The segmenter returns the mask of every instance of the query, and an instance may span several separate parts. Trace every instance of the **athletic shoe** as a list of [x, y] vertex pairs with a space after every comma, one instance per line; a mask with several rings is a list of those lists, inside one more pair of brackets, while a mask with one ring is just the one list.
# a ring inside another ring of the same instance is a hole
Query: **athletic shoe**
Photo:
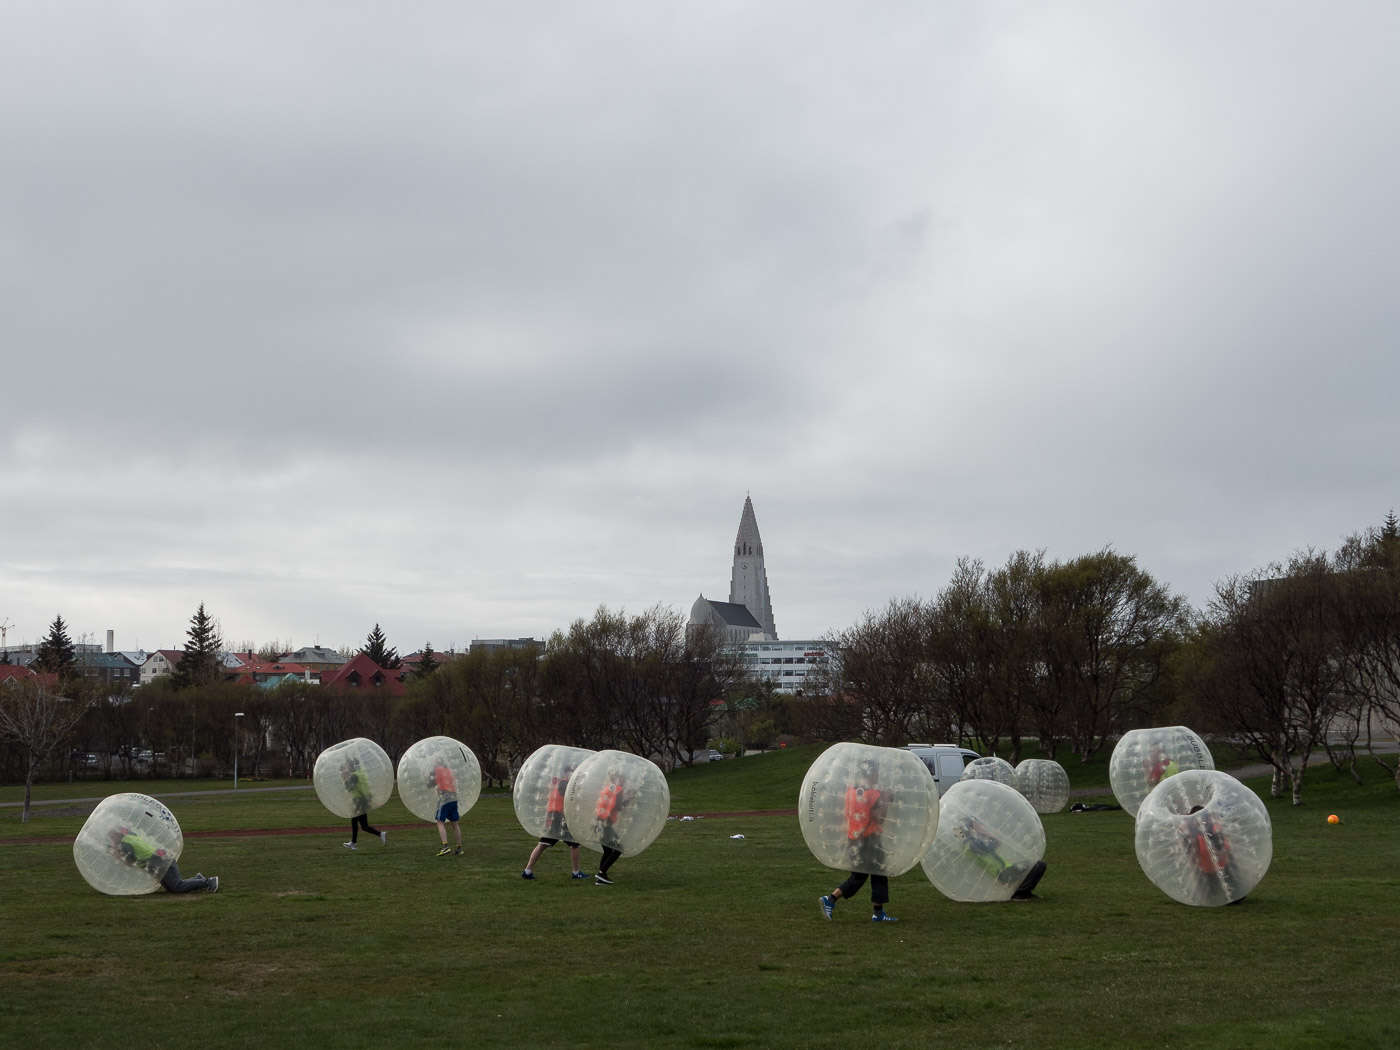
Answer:
[[526, 870], [521, 872], [521, 878], [525, 880], [534, 880], [535, 878], [534, 874], [530, 870]]
[[459, 856], [463, 856], [463, 849], [459, 846], [455, 851], [455, 855]]
[[344, 848], [351, 850], [356, 850], [358, 846], [354, 843], [350, 842], [343, 843]]
[[383, 845], [387, 845], [387, 831], [380, 831], [379, 836]]
[[894, 917], [881, 912], [872, 915], [871, 922], [897, 922], [898, 920]]
[[450, 855], [452, 851], [450, 847], [445, 844], [444, 843], [436, 855], [439, 857]]
[[822, 895], [819, 899], [819, 906], [823, 915], [826, 920], [831, 921], [833, 917], [833, 912], [835, 901], [828, 896]]
[[586, 879], [590, 876], [581, 871], [573, 871], [570, 877], [575, 880]]
[[614, 885], [613, 881], [608, 878], [602, 873], [595, 874], [595, 884], [602, 885]]
[[210, 877], [207, 881], [205, 888], [205, 891], [209, 893], [214, 893], [218, 892], [219, 882], [219, 877]]

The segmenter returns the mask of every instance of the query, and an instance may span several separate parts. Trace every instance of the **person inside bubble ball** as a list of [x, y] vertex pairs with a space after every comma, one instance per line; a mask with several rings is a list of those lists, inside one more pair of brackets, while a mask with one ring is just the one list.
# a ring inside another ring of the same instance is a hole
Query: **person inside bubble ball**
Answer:
[[1160, 744], [1154, 743], [1150, 746], [1149, 756], [1145, 761], [1145, 768], [1148, 784], [1154, 787], [1162, 781], [1174, 775], [1181, 770], [1176, 760], [1165, 754]]
[[1190, 810], [1182, 825], [1182, 842], [1198, 873], [1202, 896], [1207, 899], [1234, 898], [1229, 903], [1238, 903], [1243, 897], [1235, 898], [1237, 887], [1237, 874], [1232, 860], [1231, 845], [1222, 825], [1215, 813], [1198, 804]]
[[889, 901], [888, 877], [859, 869], [882, 866], [886, 854], [881, 838], [888, 800], [879, 785], [879, 764], [873, 756], [859, 761], [854, 780], [846, 787], [844, 816], [848, 853], [852, 866], [846, 879], [831, 894], [818, 898], [822, 913], [827, 920], [832, 920], [835, 903], [842, 899], [847, 899], [862, 888], [867, 880], [871, 881], [872, 922], [893, 922], [898, 920], [884, 912], [884, 907]]
[[[534, 880], [533, 867], [545, 850], [560, 841], [567, 829], [564, 818], [564, 801], [569, 779], [576, 767], [568, 764], [557, 777], [552, 775], [546, 805], [546, 816], [544, 834], [533, 848], [521, 877], [526, 880]], [[565, 844], [569, 847], [572, 867], [571, 879], [584, 879], [588, 876], [580, 870], [580, 844], [564, 838]]]
[[613, 885], [612, 880], [608, 876], [609, 869], [621, 855], [621, 841], [617, 834], [616, 825], [620, 811], [627, 801], [624, 794], [626, 784], [621, 772], [613, 769], [599, 794], [595, 810], [594, 830], [603, 848], [603, 857], [595, 877], [595, 885]]
[[179, 894], [202, 890], [213, 893], [218, 891], [219, 877], [206, 877], [199, 873], [191, 879], [183, 879], [174, 858], [168, 858], [167, 851], [154, 845], [125, 825], [111, 831], [109, 835], [113, 851], [125, 862], [133, 866], [140, 867], [153, 874], [164, 867], [160, 880], [162, 886], [167, 892]]
[[367, 833], [378, 835], [383, 845], [387, 845], [387, 832], [371, 827], [366, 816], [372, 804], [373, 794], [368, 774], [356, 759], [350, 757], [345, 760], [341, 770], [344, 786], [357, 813], [350, 821], [351, 840], [342, 844], [346, 849], [356, 850], [358, 830], [362, 827]]
[[452, 854], [453, 850], [448, 844], [446, 824], [450, 823], [455, 830], [456, 855], [463, 855], [462, 838], [459, 820], [459, 803], [456, 787], [455, 775], [439, 755], [429, 777], [429, 786], [436, 789], [438, 797], [438, 805], [435, 815], [441, 846], [437, 856], [441, 857]]
[[953, 830], [953, 835], [962, 841], [966, 851], [979, 866], [1003, 884], [1018, 884], [1012, 895], [1011, 900], [1023, 901], [1032, 899], [1034, 889], [1046, 871], [1046, 861], [1011, 863], [1000, 855], [1001, 842], [984, 824], [970, 813], [964, 816]]

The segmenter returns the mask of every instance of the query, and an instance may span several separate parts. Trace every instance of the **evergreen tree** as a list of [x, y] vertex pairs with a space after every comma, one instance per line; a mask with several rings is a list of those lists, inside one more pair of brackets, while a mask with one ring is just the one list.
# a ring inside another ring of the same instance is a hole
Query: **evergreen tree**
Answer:
[[366, 644], [360, 651], [381, 667], [387, 669], [395, 669], [399, 667], [401, 661], [396, 648], [388, 645], [387, 640], [377, 622], [373, 630], [367, 637]]
[[191, 619], [185, 650], [172, 675], [172, 684], [178, 690], [205, 685], [221, 679], [223, 675], [223, 667], [220, 658], [222, 642], [213, 618], [206, 614], [202, 602]]
[[44, 673], [54, 673], [64, 678], [72, 673], [76, 660], [76, 648], [67, 633], [65, 624], [60, 614], [50, 626], [48, 635], [44, 638], [39, 647], [33, 665], [34, 670]]
[[430, 642], [424, 645], [421, 659], [415, 673], [416, 678], [425, 678], [432, 674], [439, 666]]

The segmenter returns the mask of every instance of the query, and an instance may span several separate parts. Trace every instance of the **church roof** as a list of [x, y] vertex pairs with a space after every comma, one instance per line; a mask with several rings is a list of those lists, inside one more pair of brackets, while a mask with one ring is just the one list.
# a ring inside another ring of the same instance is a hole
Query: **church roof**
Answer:
[[753, 628], [762, 631], [763, 627], [748, 608], [741, 604], [704, 599], [728, 626]]

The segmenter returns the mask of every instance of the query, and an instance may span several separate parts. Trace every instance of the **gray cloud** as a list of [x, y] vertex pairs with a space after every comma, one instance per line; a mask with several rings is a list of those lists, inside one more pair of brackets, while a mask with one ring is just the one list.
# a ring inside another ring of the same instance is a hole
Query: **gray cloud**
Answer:
[[1389, 5], [1358, 5], [1346, 21], [1304, 4], [1279, 4], [1265, 24], [1247, 7], [1192, 5], [1153, 9], [997, 4], [968, 9], [720, 4], [651, 12], [610, 4], [522, 11], [444, 4], [392, 12], [374, 5], [246, 5], [216, 13], [162, 5], [13, 6], [0, 15], [0, 120], [8, 134], [0, 178], [0, 279], [9, 395], [0, 426], [4, 609], [30, 638], [59, 610], [79, 629], [170, 645], [202, 599], [233, 637], [354, 643], [378, 620], [402, 648], [505, 633], [544, 633], [604, 603], [634, 607], [726, 593], [729, 545], [745, 491], [754, 493], [781, 630], [792, 637], [841, 627], [897, 594], [936, 592], [960, 554], [998, 563], [1019, 546], [1067, 557], [1111, 542], [1199, 603], [1217, 578], [1375, 523], [1394, 502], [1395, 276], [1398, 15]]

